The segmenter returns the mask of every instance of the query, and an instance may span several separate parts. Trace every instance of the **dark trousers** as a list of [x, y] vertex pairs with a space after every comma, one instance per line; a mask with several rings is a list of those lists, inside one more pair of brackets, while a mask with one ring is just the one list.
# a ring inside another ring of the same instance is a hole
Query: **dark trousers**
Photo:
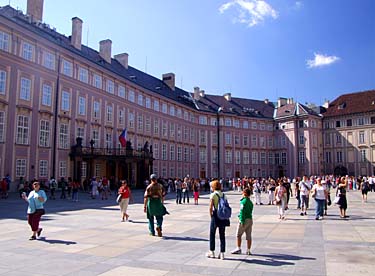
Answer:
[[220, 246], [220, 252], [224, 253], [225, 251], [226, 244], [225, 243], [225, 226], [217, 226], [216, 221], [215, 223], [215, 218], [213, 215], [211, 218], [210, 229], [210, 233], [209, 237], [210, 241], [210, 251], [215, 251], [215, 241], [216, 229], [219, 228]]
[[183, 192], [183, 203], [185, 203], [185, 198], [187, 198], [187, 203], [189, 203], [189, 190], [188, 192], [187, 188], [185, 192]]
[[37, 231], [39, 228], [39, 223], [41, 218], [41, 214], [35, 213], [31, 214], [28, 214], [28, 223], [30, 226], [32, 230], [33, 231]]
[[177, 204], [181, 204], [182, 198], [182, 191], [181, 189], [177, 189], [176, 192], [176, 202]]

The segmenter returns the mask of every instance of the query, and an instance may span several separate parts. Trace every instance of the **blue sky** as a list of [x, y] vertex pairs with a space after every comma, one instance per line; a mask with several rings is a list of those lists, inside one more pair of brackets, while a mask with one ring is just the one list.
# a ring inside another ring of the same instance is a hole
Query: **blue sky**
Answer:
[[[341, 94], [366, 90], [375, 88], [375, 1], [370, 0], [212, 0], [96, 0], [62, 1], [44, 0], [44, 21], [54, 27], [63, 34], [71, 35], [71, 18], [77, 16], [84, 20], [83, 35], [83, 43], [98, 50], [99, 41], [108, 38], [113, 42], [112, 55], [125, 52], [129, 53], [129, 65], [160, 78], [163, 73], [172, 72], [176, 74], [176, 85], [188, 91], [192, 91], [194, 86], [198, 86], [207, 93], [220, 95], [229, 92], [235, 97], [275, 100], [279, 97], [291, 97], [303, 103], [323, 104], [325, 99], [332, 100]], [[0, 0], [1, 7], [10, 3], [14, 7], [26, 11], [26, 0]]]

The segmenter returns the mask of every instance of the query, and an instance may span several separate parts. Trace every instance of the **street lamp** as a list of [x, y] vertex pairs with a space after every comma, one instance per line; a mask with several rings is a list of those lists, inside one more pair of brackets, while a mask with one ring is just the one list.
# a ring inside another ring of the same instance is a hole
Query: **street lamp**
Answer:
[[217, 170], [218, 180], [220, 180], [220, 120], [219, 115], [223, 110], [224, 109], [220, 106], [217, 110], [217, 114], [216, 112], [217, 118]]

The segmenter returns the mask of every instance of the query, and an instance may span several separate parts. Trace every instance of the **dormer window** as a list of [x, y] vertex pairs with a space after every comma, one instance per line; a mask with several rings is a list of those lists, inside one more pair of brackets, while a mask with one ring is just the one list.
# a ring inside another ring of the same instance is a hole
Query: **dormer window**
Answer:
[[338, 106], [339, 111], [340, 109], [344, 109], [346, 107], [346, 103], [342, 103], [338, 105]]

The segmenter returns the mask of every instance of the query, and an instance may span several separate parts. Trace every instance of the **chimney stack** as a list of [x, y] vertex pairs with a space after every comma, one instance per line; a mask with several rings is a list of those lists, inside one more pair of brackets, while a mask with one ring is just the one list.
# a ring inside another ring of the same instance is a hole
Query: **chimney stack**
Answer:
[[224, 97], [228, 102], [231, 101], [231, 93], [227, 93], [223, 95]]
[[43, 10], [44, 0], [28, 0], [27, 3], [27, 16], [28, 14], [31, 18], [32, 23], [33, 22], [42, 21], [43, 19]]
[[194, 97], [192, 97], [196, 100], [200, 100], [200, 88], [198, 87], [194, 87]]
[[279, 108], [287, 104], [287, 99], [285, 98], [279, 97], [278, 100], [278, 105], [277, 103], [278, 108]]
[[174, 92], [175, 88], [175, 74], [173, 73], [166, 73], [168, 74], [163, 74], [162, 77], [163, 82], [164, 82], [169, 86], [170, 90], [171, 88]]
[[102, 58], [108, 63], [111, 63], [111, 53], [112, 41], [109, 39], [105, 39], [107, 40], [100, 41], [100, 46], [99, 53]]
[[82, 25], [83, 21], [79, 18], [78, 17], [74, 17], [73, 19], [72, 17], [72, 28], [71, 45], [74, 47], [79, 50], [81, 50], [82, 40]]
[[330, 101], [329, 100], [325, 100], [325, 101], [323, 105], [324, 108], [328, 109], [329, 107]]
[[129, 57], [128, 53], [124, 53], [116, 55], [113, 57], [126, 69], [128, 69], [128, 55]]

